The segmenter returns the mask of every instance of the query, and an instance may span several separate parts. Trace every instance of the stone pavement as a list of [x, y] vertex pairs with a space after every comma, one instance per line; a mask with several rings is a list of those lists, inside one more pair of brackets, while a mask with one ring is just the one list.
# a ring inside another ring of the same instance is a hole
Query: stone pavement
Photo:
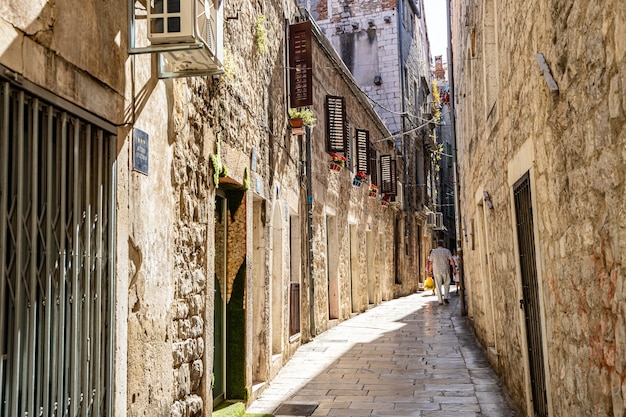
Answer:
[[385, 302], [361, 314], [339, 324], [298, 349], [267, 388], [248, 408], [247, 413], [269, 413], [277, 416], [361, 416], [384, 417], [390, 416], [451, 417], [513, 417], [522, 415], [514, 411], [494, 372], [489, 365], [484, 352], [476, 340], [466, 318], [461, 316], [459, 296], [452, 295], [449, 305], [438, 305], [436, 297], [428, 291]]

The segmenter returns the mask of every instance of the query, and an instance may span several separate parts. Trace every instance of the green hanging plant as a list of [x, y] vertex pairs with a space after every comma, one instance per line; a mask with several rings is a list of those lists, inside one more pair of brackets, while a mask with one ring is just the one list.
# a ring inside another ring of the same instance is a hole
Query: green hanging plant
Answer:
[[244, 178], [243, 187], [245, 191], [248, 191], [250, 188], [250, 176], [249, 169], [247, 166], [245, 167]]
[[222, 163], [221, 158], [221, 153], [220, 136], [218, 133], [216, 144], [216, 153], [210, 155], [210, 159], [213, 166], [214, 172], [213, 177], [214, 183], [216, 188], [219, 188], [219, 178], [228, 176], [228, 168]]
[[300, 110], [292, 108], [290, 108], [288, 112], [291, 119], [301, 119], [304, 124], [312, 127], [315, 125], [316, 119], [312, 111], [308, 108], [301, 108]]

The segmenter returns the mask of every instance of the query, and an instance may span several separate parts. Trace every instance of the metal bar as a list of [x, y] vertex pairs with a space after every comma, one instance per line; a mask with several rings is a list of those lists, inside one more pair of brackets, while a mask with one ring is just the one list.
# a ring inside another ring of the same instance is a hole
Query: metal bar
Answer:
[[114, 299], [116, 287], [115, 280], [116, 244], [115, 240], [116, 222], [115, 210], [116, 200], [117, 168], [117, 161], [114, 157], [116, 150], [116, 141], [114, 136], [109, 136], [108, 140], [107, 167], [110, 174], [106, 177], [111, 180], [108, 184], [108, 195], [109, 199], [106, 211], [109, 217], [107, 233], [108, 253], [109, 260], [108, 265], [108, 284], [107, 311], [109, 318], [109, 324], [107, 334], [108, 342], [107, 359], [108, 367], [107, 365], [106, 387], [108, 392], [106, 396], [107, 404], [107, 417], [114, 415], [114, 391], [113, 387], [114, 365], [115, 339], [115, 328], [116, 324], [115, 319]]
[[30, 254], [29, 287], [30, 299], [28, 305], [29, 315], [27, 328], [29, 337], [28, 342], [27, 367], [27, 390], [25, 391], [27, 400], [26, 405], [26, 411], [27, 415], [34, 415], [34, 390], [36, 378], [36, 371], [35, 366], [36, 362], [35, 353], [36, 332], [37, 324], [37, 260], [37, 230], [38, 212], [37, 207], [38, 195], [37, 197], [39, 170], [38, 162], [39, 156], [39, 121], [38, 117], [39, 99], [34, 99], [30, 107], [32, 118], [29, 124], [31, 135], [29, 139], [31, 143], [31, 157], [29, 157], [31, 173], [30, 229], [31, 243]]
[[76, 416], [78, 412], [79, 401], [80, 371], [80, 344], [79, 325], [81, 300], [79, 288], [80, 260], [80, 223], [82, 219], [80, 203], [80, 154], [80, 133], [81, 121], [75, 118], [71, 118], [74, 125], [73, 146], [73, 189], [72, 202], [73, 206], [72, 227], [73, 250], [72, 259], [73, 268], [72, 273], [72, 313], [71, 326], [72, 342], [70, 366], [71, 380], [70, 399], [71, 397], [70, 410], [70, 417]]
[[87, 417], [91, 394], [89, 379], [91, 367], [91, 293], [90, 289], [91, 271], [91, 240], [92, 220], [90, 196], [90, 180], [92, 179], [91, 170], [91, 125], [85, 125], [84, 150], [84, 181], [83, 185], [84, 193], [84, 209], [85, 217], [83, 231], [84, 247], [85, 247], [83, 263], [83, 313], [81, 316], [83, 326], [82, 331], [83, 336], [82, 341], [82, 358], [81, 362], [82, 368], [82, 390], [83, 396], [82, 400], [81, 415]]
[[[2, 112], [0, 116], [0, 167], [1, 171], [0, 178], [0, 242], [5, 243], [6, 241], [7, 203], [8, 199], [7, 195], [8, 189], [8, 162], [9, 158], [8, 153], [9, 135], [10, 95], [11, 91], [9, 83], [4, 82], [2, 85], [3, 94], [2, 99]], [[4, 352], [5, 336], [8, 332], [8, 328], [5, 315], [6, 305], [6, 288], [8, 279], [6, 275], [6, 250], [0, 250], [0, 386], [4, 387], [0, 393], [0, 416], [8, 416], [7, 401], [4, 400], [8, 397], [9, 384], [5, 382], [5, 361], [8, 362], [8, 354]]]
[[102, 330], [102, 314], [101, 310], [102, 306], [102, 268], [103, 264], [102, 259], [103, 253], [103, 222], [104, 218], [103, 211], [103, 176], [103, 157], [103, 149], [106, 143], [103, 137], [103, 131], [99, 129], [97, 133], [97, 203], [95, 216], [96, 220], [96, 263], [95, 267], [96, 275], [95, 292], [93, 296], [94, 300], [94, 322], [95, 332], [93, 368], [94, 375], [93, 380], [94, 381], [93, 406], [92, 417], [100, 417], [100, 396], [102, 393], [101, 376]]
[[60, 180], [60, 211], [59, 224], [56, 226], [59, 233], [59, 240], [60, 246], [58, 255], [61, 262], [58, 270], [59, 278], [59, 290], [57, 304], [59, 309], [57, 335], [58, 339], [57, 356], [58, 363], [53, 368], [56, 378], [57, 383], [53, 397], [55, 404], [54, 410], [56, 416], [61, 416], [64, 414], [66, 394], [64, 387], [65, 351], [66, 325], [65, 327], [66, 307], [66, 291], [65, 279], [67, 271], [67, 264], [66, 241], [65, 235], [67, 210], [67, 187], [66, 183], [67, 171], [67, 160], [68, 116], [66, 112], [61, 115], [61, 160], [59, 182]]
[[205, 48], [202, 43], [181, 43], [179, 44], [173, 44], [169, 45], [165, 44], [161, 45], [155, 45], [147, 47], [144, 47], [129, 49], [129, 55], [151, 53], [155, 53], [172, 52], [193, 50]]
[[17, 197], [16, 216], [16, 254], [15, 311], [15, 317], [13, 333], [13, 366], [11, 378], [13, 389], [11, 394], [10, 415], [17, 416], [19, 411], [20, 396], [20, 392], [25, 392], [21, 371], [22, 365], [22, 338], [23, 308], [22, 270], [22, 248], [23, 230], [22, 226], [23, 204], [23, 200], [21, 197], [24, 193], [24, 136], [22, 128], [24, 124], [24, 103], [25, 99], [23, 90], [18, 93], [18, 100], [16, 112], [17, 122], [15, 125], [17, 154]]
[[52, 217], [54, 212], [53, 197], [53, 178], [54, 174], [53, 167], [53, 150], [54, 114], [52, 106], [47, 106], [46, 131], [45, 138], [47, 142], [46, 147], [46, 222], [45, 226], [46, 234], [46, 241], [45, 246], [46, 250], [45, 273], [45, 293], [43, 298], [44, 302], [44, 333], [42, 345], [43, 349], [43, 353], [42, 357], [43, 363], [42, 403], [41, 411], [43, 416], [47, 416], [51, 415], [50, 405], [51, 369], [51, 351], [54, 347], [54, 343], [51, 339], [52, 317], [54, 306], [52, 294], [53, 289], [52, 282], [54, 263], [52, 258], [55, 254], [52, 250], [53, 243], [52, 228]]

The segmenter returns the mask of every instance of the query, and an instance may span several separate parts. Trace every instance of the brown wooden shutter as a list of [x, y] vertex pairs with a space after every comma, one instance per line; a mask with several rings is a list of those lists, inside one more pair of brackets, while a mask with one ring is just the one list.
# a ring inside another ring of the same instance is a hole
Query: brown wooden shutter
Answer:
[[360, 129], [356, 129], [356, 159], [357, 171], [361, 171], [369, 174], [369, 147], [370, 149], [369, 131]]
[[381, 179], [380, 190], [382, 194], [396, 195], [397, 193], [396, 161], [393, 159], [391, 155], [384, 155], [380, 157], [381, 175]]
[[327, 151], [331, 153], [336, 152], [345, 153], [346, 149], [346, 124], [345, 101], [344, 97], [326, 96], [326, 117], [327, 139]]
[[312, 92], [312, 53], [311, 30], [312, 25], [310, 21], [300, 22], [289, 26], [289, 43], [290, 107], [293, 108], [313, 105]]
[[370, 179], [371, 183], [375, 185], [379, 185], [378, 166], [377, 154], [376, 151], [372, 146], [370, 141], [369, 150], [369, 169]]
[[344, 127], [345, 131], [346, 143], [345, 149], [346, 149], [345, 155], [347, 160], [346, 167], [351, 170], [354, 165], [354, 154], [353, 143], [349, 121], [346, 120]]

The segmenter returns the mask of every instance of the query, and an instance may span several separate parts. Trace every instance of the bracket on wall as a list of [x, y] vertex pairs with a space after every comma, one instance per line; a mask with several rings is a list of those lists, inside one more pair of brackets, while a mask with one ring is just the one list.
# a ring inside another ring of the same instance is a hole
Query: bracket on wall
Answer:
[[552, 75], [549, 67], [543, 55], [544, 54], [536, 54], [536, 59], [541, 69], [541, 73], [544, 77], [549, 88], [551, 92], [559, 92], [558, 86]]

